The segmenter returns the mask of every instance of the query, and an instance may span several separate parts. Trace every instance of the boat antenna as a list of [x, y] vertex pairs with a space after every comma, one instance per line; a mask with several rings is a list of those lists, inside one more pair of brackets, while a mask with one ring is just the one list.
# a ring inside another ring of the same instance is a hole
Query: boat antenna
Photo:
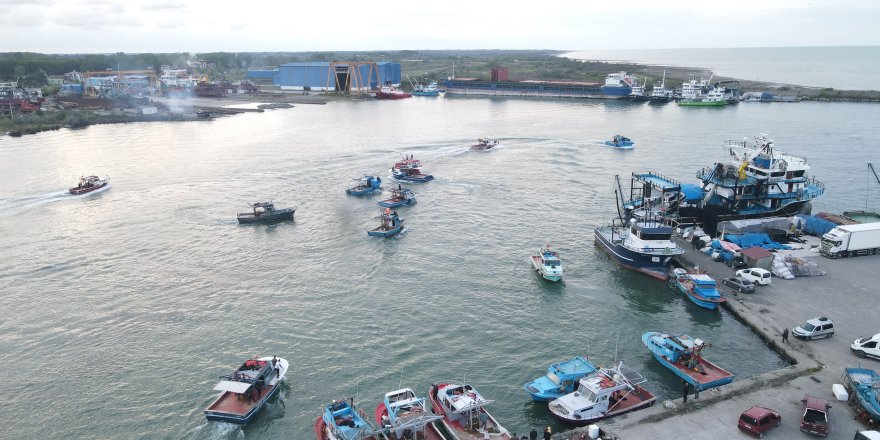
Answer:
[[618, 361], [618, 348], [619, 336], [619, 332], [616, 337], [615, 346], [615, 363], [619, 362]]

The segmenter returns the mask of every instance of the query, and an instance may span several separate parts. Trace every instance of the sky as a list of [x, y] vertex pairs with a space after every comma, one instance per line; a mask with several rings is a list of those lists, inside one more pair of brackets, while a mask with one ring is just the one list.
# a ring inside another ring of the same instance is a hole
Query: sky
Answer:
[[426, 49], [551, 49], [562, 50], [880, 45], [880, 0], [740, 0], [727, 2], [682, 0], [574, 1], [551, 0], [523, 2], [490, 0], [411, 2], [381, 2], [338, 0], [296, 1], [160, 0], [120, 1], [114, 0], [0, 0], [0, 52], [24, 51], [50, 53], [300, 51]]

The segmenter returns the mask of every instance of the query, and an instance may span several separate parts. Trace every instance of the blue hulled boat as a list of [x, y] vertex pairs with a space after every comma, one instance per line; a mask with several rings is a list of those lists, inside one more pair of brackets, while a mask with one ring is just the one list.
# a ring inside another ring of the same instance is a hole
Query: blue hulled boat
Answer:
[[611, 226], [602, 226], [595, 228], [595, 243], [619, 263], [625, 267], [641, 272], [655, 278], [663, 280], [667, 279], [667, 268], [674, 256], [682, 254], [684, 250], [671, 240], [672, 228], [659, 221], [632, 218], [629, 225], [625, 225], [615, 218]]
[[660, 363], [679, 377], [699, 390], [703, 390], [732, 382], [734, 378], [733, 374], [704, 359], [701, 354], [702, 350], [710, 345], [699, 339], [694, 339], [685, 334], [674, 336], [657, 332], [645, 332], [642, 337], [642, 341]]
[[878, 395], [880, 395], [880, 376], [876, 371], [867, 369], [857, 368], [846, 368], [845, 374], [849, 383], [857, 397], [860, 405], [870, 416], [875, 422], [880, 422], [880, 401], [878, 401]]
[[414, 192], [408, 188], [403, 188], [398, 184], [398, 188], [392, 190], [392, 197], [378, 202], [379, 206], [387, 208], [394, 208], [406, 205], [410, 205], [416, 203], [416, 196]]
[[384, 435], [379, 434], [362, 416], [351, 398], [350, 402], [345, 400], [333, 401], [323, 406], [322, 416], [315, 420], [315, 432], [317, 440], [370, 440], [385, 439]]
[[426, 182], [434, 180], [434, 176], [422, 173], [420, 161], [413, 158], [412, 155], [408, 155], [403, 160], [396, 163], [391, 170], [393, 178], [397, 180], [417, 182]]
[[247, 360], [236, 370], [232, 374], [220, 376], [220, 380], [213, 389], [222, 392], [204, 412], [208, 421], [218, 421], [244, 425], [252, 420], [271, 398], [277, 395], [289, 365], [288, 360], [272, 357], [261, 357]]
[[350, 195], [367, 195], [381, 190], [381, 178], [377, 176], [371, 176], [367, 175], [355, 180], [359, 182], [353, 187], [346, 189], [346, 193]]
[[552, 364], [547, 369], [547, 374], [544, 376], [524, 384], [524, 389], [531, 395], [533, 400], [538, 401], [550, 401], [561, 397], [572, 392], [576, 389], [580, 379], [596, 372], [597, 368], [593, 364], [579, 356], [569, 360]]
[[617, 134], [612, 137], [612, 140], [603, 142], [605, 145], [618, 148], [624, 148], [629, 149], [633, 148], [634, 142], [630, 139], [621, 135]]
[[385, 212], [378, 217], [381, 221], [380, 226], [368, 231], [368, 236], [379, 237], [384, 237], [382, 238], [393, 236], [401, 232], [403, 229], [405, 221], [399, 217], [396, 211], [391, 211], [391, 208], [386, 208]]
[[673, 269], [672, 276], [672, 283], [694, 303], [699, 306], [711, 310], [716, 310], [720, 304], [726, 301], [726, 298], [722, 297], [718, 290], [716, 281], [706, 274], [698, 273], [690, 273], [683, 269]]

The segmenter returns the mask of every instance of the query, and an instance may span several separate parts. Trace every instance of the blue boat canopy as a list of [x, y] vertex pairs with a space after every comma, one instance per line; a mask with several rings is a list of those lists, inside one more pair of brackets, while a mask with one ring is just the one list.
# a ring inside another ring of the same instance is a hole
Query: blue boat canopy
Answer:
[[690, 202], [697, 201], [701, 200], [703, 196], [703, 191], [700, 185], [694, 184], [682, 184], [680, 187], [681, 191], [684, 195], [686, 201]]

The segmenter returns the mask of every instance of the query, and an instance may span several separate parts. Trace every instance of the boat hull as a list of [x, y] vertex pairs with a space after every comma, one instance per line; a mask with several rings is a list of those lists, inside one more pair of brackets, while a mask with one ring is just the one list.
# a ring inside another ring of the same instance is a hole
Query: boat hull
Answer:
[[588, 418], [577, 419], [565, 416], [551, 409], [551, 414], [559, 420], [567, 424], [581, 426], [591, 424], [597, 421], [617, 416], [648, 407], [653, 405], [656, 401], [656, 397], [651, 393], [640, 386], [635, 386], [635, 391], [626, 397], [633, 400], [616, 409]]
[[410, 98], [412, 95], [408, 93], [401, 92], [397, 93], [390, 93], [378, 91], [376, 95], [377, 99], [390, 100], [397, 100], [401, 99]]
[[601, 227], [594, 230], [596, 245], [600, 247], [621, 265], [629, 269], [637, 271], [660, 280], [666, 280], [667, 276], [667, 268], [671, 261], [673, 255], [665, 255], [641, 254], [628, 249], [621, 245], [613, 242], [611, 236], [611, 229], [607, 227], [603, 228]]
[[677, 289], [683, 293], [693, 303], [703, 308], [710, 310], [718, 310], [719, 308], [720, 300], [714, 300], [707, 298], [705, 299], [698, 296], [685, 285], [681, 281], [678, 277], [675, 277], [673, 282]]
[[80, 195], [97, 192], [109, 188], [109, 182], [104, 182], [104, 183], [90, 187], [86, 188], [76, 188], [78, 187], [69, 188], [69, 193], [72, 195]]
[[679, 215], [682, 217], [694, 218], [702, 221], [704, 231], [710, 235], [715, 236], [717, 232], [717, 227], [719, 223], [726, 221], [775, 217], [789, 217], [803, 213], [809, 213], [811, 206], [809, 199], [791, 202], [775, 210], [770, 211], [750, 212], [742, 213], [732, 212], [720, 206], [686, 207], [679, 208]]
[[252, 213], [239, 213], [237, 219], [240, 224], [263, 223], [270, 223], [291, 220], [294, 218], [295, 208], [286, 208], [274, 211], [269, 214], [263, 214], [258, 216]]
[[416, 199], [410, 199], [399, 201], [391, 201], [392, 199], [384, 200], [378, 202], [378, 206], [389, 208], [394, 208], [409, 205], [415, 204]]
[[417, 182], [428, 182], [434, 180], [434, 177], [431, 175], [420, 174], [412, 175], [406, 175], [394, 174], [393, 177], [396, 180], [402, 181]]
[[365, 195], [370, 195], [382, 189], [378, 188], [356, 189], [354, 188], [347, 188], [346, 193], [350, 195], [360, 196]]
[[439, 95], [439, 91], [414, 91], [410, 93], [413, 96], [436, 97], [440, 96]]
[[398, 234], [403, 230], [403, 225], [402, 225], [386, 230], [378, 228], [368, 231], [368, 236], [385, 238], [393, 236]]
[[[270, 399], [277, 395], [280, 388], [280, 383], [271, 387], [261, 399], [258, 404], [254, 405], [248, 412], [242, 415], [222, 411], [204, 410], [207, 421], [217, 421], [243, 425], [249, 422], [263, 409]], [[219, 401], [225, 397], [221, 395], [222, 396], [216, 400]]]
[[629, 141], [621, 142], [616, 143], [612, 141], [604, 141], [604, 145], [612, 147], [621, 148], [631, 147], [635, 144], [634, 143]]
[[728, 104], [727, 101], [692, 101], [682, 100], [678, 102], [678, 106], [703, 107], [716, 107], [725, 106]]

